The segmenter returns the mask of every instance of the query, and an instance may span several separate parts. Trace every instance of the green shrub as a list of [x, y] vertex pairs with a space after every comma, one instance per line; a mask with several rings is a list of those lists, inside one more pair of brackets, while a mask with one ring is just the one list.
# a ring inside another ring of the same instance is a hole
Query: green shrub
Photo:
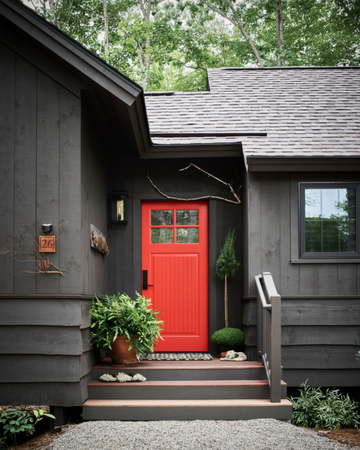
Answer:
[[244, 340], [244, 333], [240, 329], [234, 328], [225, 328], [218, 330], [213, 334], [211, 338], [213, 342], [219, 345], [227, 345], [233, 347], [238, 346], [242, 344]]
[[0, 406], [0, 422], [3, 432], [3, 436], [0, 437], [0, 447], [9, 446], [5, 442], [10, 435], [12, 444], [15, 449], [17, 449], [17, 436], [19, 433], [26, 432], [27, 436], [33, 434], [35, 430], [35, 425], [45, 417], [55, 419], [54, 416], [41, 409], [30, 412], [28, 411], [19, 411], [12, 408], [2, 409]]
[[300, 389], [300, 397], [294, 398], [290, 396], [289, 400], [292, 404], [292, 421], [293, 425], [315, 428], [337, 429], [348, 428], [358, 428], [360, 424], [360, 417], [357, 411], [358, 403], [350, 399], [348, 394], [344, 395], [340, 394], [339, 390], [335, 389], [327, 389], [324, 395], [320, 387], [317, 388], [308, 386], [306, 382], [301, 384]]

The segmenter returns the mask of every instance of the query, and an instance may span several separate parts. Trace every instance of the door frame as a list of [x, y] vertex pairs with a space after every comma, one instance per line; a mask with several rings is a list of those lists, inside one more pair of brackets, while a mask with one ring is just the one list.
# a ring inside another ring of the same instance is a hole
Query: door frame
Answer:
[[[209, 335], [208, 337], [210, 354], [216, 355], [216, 345], [211, 340], [211, 336], [216, 330], [217, 304], [216, 300], [218, 295], [224, 295], [221, 288], [221, 293], [217, 291], [216, 275], [215, 271], [217, 255], [216, 252], [216, 245], [211, 245], [211, 242], [216, 243], [216, 222], [217, 217], [216, 210], [217, 201], [210, 199], [208, 201], [208, 325]], [[134, 291], [142, 292], [142, 243], [141, 239], [142, 221], [141, 212], [142, 202], [165, 202], [170, 200], [163, 197], [157, 193], [141, 192], [133, 193], [132, 212], [132, 218], [129, 218], [128, 226], [132, 227], [133, 233], [133, 259], [132, 263], [133, 275], [133, 281]], [[203, 193], [192, 192], [190, 196], [195, 197], [202, 196]], [[179, 193], [174, 193], [175, 197]]]

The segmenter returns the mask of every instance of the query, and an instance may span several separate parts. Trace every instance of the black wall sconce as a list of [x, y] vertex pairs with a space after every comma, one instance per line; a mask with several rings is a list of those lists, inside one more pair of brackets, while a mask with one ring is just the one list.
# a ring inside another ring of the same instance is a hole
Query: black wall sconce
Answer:
[[117, 191], [119, 192], [114, 192], [110, 195], [110, 199], [111, 205], [110, 204], [111, 216], [111, 224], [127, 224], [128, 208], [128, 195], [126, 191]]
[[45, 233], [50, 233], [52, 230], [53, 225], [51, 224], [42, 224], [42, 231]]

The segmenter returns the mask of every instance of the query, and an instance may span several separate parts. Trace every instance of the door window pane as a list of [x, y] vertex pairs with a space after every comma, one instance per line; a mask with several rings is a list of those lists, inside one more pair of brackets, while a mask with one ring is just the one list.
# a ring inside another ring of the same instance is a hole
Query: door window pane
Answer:
[[177, 228], [176, 231], [176, 243], [198, 243], [198, 228]]
[[326, 252], [356, 252], [356, 188], [341, 188], [327, 189], [305, 188], [305, 252], [309, 253]]
[[173, 225], [173, 211], [171, 210], [151, 210], [151, 225], [159, 225], [157, 226], [164, 225]]
[[198, 225], [198, 210], [177, 210], [176, 213], [176, 224], [179, 225]]
[[173, 228], [154, 228], [152, 229], [151, 230], [151, 243], [173, 243]]

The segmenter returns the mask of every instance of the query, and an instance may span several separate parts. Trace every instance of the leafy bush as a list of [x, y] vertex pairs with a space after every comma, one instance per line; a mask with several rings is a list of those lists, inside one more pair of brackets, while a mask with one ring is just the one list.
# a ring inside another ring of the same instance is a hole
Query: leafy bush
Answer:
[[[138, 358], [140, 352], [147, 354], [154, 351], [154, 342], [161, 338], [160, 334], [163, 329], [163, 321], [158, 318], [159, 313], [150, 308], [150, 301], [136, 292], [137, 297], [134, 301], [126, 294], [121, 294], [110, 296], [106, 295], [97, 297], [93, 300], [90, 312], [91, 324], [90, 343], [96, 346], [99, 350], [108, 348], [111, 349], [112, 342], [120, 335], [126, 336], [131, 343], [129, 349], [135, 347]], [[139, 336], [136, 338], [132, 337], [135, 335]]]
[[360, 362], [360, 349], [355, 355], [356, 360]]
[[213, 334], [211, 338], [213, 342], [219, 345], [228, 345], [232, 347], [238, 346], [242, 344], [244, 340], [244, 333], [240, 329], [234, 328], [228, 327], [230, 328], [225, 328], [218, 330]]
[[28, 435], [34, 434], [35, 429], [35, 425], [45, 417], [55, 418], [52, 414], [46, 413], [46, 411], [41, 409], [30, 412], [28, 411], [19, 411], [12, 408], [2, 409], [0, 406], [0, 424], [2, 425], [3, 435], [0, 439], [1, 448], [8, 445], [5, 442], [10, 435], [12, 444], [16, 450], [17, 448], [17, 434], [24, 432]]
[[358, 428], [360, 424], [360, 417], [357, 411], [358, 403], [350, 399], [348, 394], [344, 395], [340, 394], [339, 390], [335, 389], [331, 390], [327, 389], [325, 395], [318, 386], [318, 388], [308, 386], [306, 382], [301, 384], [300, 389], [300, 397], [294, 398], [290, 396], [289, 400], [292, 404], [293, 411], [292, 416], [292, 421], [293, 425], [315, 428], [337, 429], [348, 428]]

